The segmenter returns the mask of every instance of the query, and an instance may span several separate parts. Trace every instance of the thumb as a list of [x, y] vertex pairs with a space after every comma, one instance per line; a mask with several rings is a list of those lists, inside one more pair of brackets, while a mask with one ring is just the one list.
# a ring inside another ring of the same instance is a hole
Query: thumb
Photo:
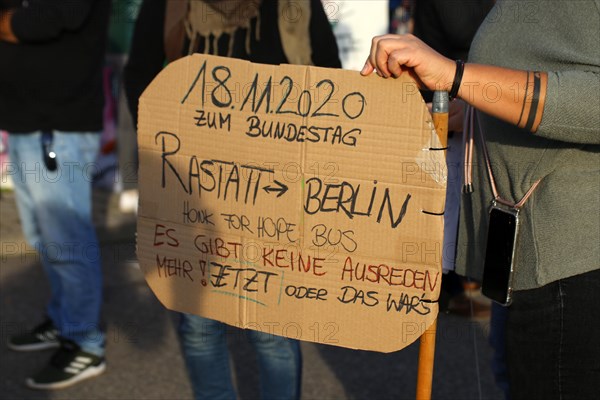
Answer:
[[361, 75], [366, 76], [370, 74], [374, 71], [374, 67], [371, 63], [369, 59], [367, 59], [361, 71], [360, 70]]

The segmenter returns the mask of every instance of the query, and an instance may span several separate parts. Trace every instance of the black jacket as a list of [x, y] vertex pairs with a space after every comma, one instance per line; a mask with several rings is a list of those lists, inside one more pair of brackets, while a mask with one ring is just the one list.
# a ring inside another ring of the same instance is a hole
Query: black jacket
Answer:
[[[104, 101], [102, 83], [106, 39], [110, 6], [110, 0], [29, 0], [26, 7], [17, 8], [12, 20], [12, 28], [20, 43], [15, 45], [0, 40], [0, 128], [13, 133], [24, 133], [41, 130], [84, 131], [98, 131], [102, 129], [102, 121]], [[14, 5], [5, 0], [4, 7]]]
[[431, 47], [443, 55], [453, 59], [461, 59], [466, 61], [472, 40], [479, 27], [494, 4], [494, 0], [463, 0], [459, 1], [439, 0], [419, 0], [415, 2], [414, 15], [414, 35], [418, 37]]
[[[144, 90], [161, 70], [165, 64], [164, 37], [164, 25], [166, 5], [166, 0], [145, 0], [141, 8], [136, 24], [128, 63], [125, 69], [125, 89], [127, 96], [130, 110], [135, 120], [137, 115], [137, 102]], [[277, 22], [277, 1], [263, 1], [260, 8], [261, 20], [260, 33], [260, 41], [256, 41], [252, 34], [251, 53], [247, 54], [244, 46], [245, 36], [245, 30], [238, 30], [234, 42], [232, 57], [265, 64], [282, 64], [288, 62], [283, 50]], [[336, 41], [322, 6], [320, 0], [311, 0], [311, 16], [309, 28], [312, 47], [312, 60], [315, 66], [341, 68]], [[229, 35], [225, 34], [220, 37], [218, 55], [226, 56], [229, 42]], [[204, 42], [200, 41], [202, 51]], [[182, 44], [182, 48], [186, 48], [186, 44]], [[254, 22], [251, 29], [255, 29]]]
[[[473, 38], [482, 22], [494, 4], [494, 0], [463, 0], [459, 1], [441, 0], [416, 0], [413, 12], [414, 28], [413, 33], [428, 45], [441, 54], [452, 59], [460, 59], [466, 62]], [[432, 102], [433, 91], [421, 91], [426, 102]]]

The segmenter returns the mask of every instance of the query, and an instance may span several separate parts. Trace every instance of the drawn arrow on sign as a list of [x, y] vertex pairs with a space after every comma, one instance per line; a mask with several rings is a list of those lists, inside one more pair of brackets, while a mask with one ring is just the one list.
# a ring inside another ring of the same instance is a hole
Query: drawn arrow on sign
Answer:
[[274, 179], [274, 183], [279, 186], [277, 187], [273, 187], [269, 185], [262, 188], [268, 193], [275, 192], [279, 192], [276, 197], [281, 197], [288, 189], [287, 185], [283, 184], [280, 182]]

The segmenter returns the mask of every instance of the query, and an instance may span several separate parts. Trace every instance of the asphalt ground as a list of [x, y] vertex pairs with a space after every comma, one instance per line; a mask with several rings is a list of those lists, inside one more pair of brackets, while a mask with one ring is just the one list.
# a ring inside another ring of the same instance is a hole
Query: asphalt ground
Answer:
[[[8, 336], [28, 330], [41, 321], [49, 289], [36, 254], [25, 244], [20, 227], [13, 192], [3, 191], [0, 200], [0, 399], [191, 399], [192, 395], [174, 330], [176, 315], [163, 307], [154, 296], [146, 284], [135, 259], [135, 215], [119, 212], [117, 195], [98, 191], [94, 195], [95, 218], [101, 243], [104, 277], [104, 301], [103, 319], [107, 335], [107, 369], [103, 375], [60, 391], [34, 391], [25, 387], [24, 380], [46, 364], [53, 351], [20, 353], [9, 350], [5, 344]], [[418, 342], [399, 352], [385, 354], [304, 342], [302, 346], [303, 360], [302, 399], [414, 399], [416, 391]], [[438, 320], [432, 399], [502, 399], [502, 394], [495, 384], [491, 369], [491, 350], [488, 344], [489, 320], [477, 321], [458, 316], [441, 314]], [[252, 350], [241, 331], [231, 328], [228, 332], [239, 397], [243, 400], [259, 398], [256, 364]]]

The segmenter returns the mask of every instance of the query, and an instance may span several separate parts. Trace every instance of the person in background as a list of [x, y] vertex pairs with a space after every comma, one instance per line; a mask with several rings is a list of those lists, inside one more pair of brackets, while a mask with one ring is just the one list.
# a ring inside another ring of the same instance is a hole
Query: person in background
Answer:
[[[445, 241], [443, 265], [444, 272], [440, 300], [440, 311], [473, 318], [490, 318], [489, 342], [494, 351], [492, 361], [492, 369], [497, 383], [508, 400], [509, 394], [505, 355], [505, 330], [506, 309], [495, 302], [491, 303], [491, 314], [489, 305], [480, 301], [473, 295], [468, 296], [464, 286], [480, 286], [477, 282], [469, 281], [455, 273], [456, 242], [458, 231], [458, 225], [462, 180], [461, 174], [464, 156], [463, 136], [464, 102], [456, 99], [451, 105], [451, 118], [448, 125], [454, 129], [449, 131], [447, 156], [448, 170], [448, 186], [446, 200], [444, 234]], [[445, 57], [467, 61], [470, 46], [478, 28], [494, 4], [494, 0], [476, 0], [457, 2], [450, 2], [442, 0], [420, 0], [414, 4], [414, 35]], [[433, 93], [425, 90], [424, 97], [429, 103]]]
[[9, 149], [16, 200], [24, 233], [30, 245], [38, 251], [51, 288], [51, 297], [46, 310], [47, 319], [30, 332], [10, 337], [7, 346], [16, 351], [30, 351], [57, 348], [48, 365], [25, 381], [33, 389], [59, 389], [101, 374], [105, 369], [104, 336], [99, 323], [102, 298], [102, 279], [99, 246], [92, 220], [92, 210], [90, 164], [94, 162], [98, 153], [103, 113], [102, 72], [110, 4], [110, 0], [54, 1], [44, 0], [24, 2], [0, 0], [0, 118], [0, 128], [9, 131]]
[[[475, 318], [490, 318], [490, 307], [465, 293], [464, 279], [455, 273], [456, 239], [458, 231], [458, 219], [460, 199], [463, 150], [462, 121], [464, 117], [464, 104], [460, 99], [451, 103], [451, 114], [449, 124], [447, 160], [448, 166], [448, 185], [445, 210], [443, 266], [444, 273], [440, 298], [440, 311]], [[429, 46], [446, 57], [453, 59], [467, 60], [470, 46], [476, 31], [493, 5], [494, 0], [474, 0], [461, 2], [441, 0], [421, 0], [414, 3], [413, 10], [414, 29], [413, 34]], [[431, 103], [432, 91], [422, 91], [426, 103]]]
[[513, 262], [512, 303], [507, 307], [506, 346], [510, 395], [514, 399], [597, 399], [600, 376], [600, 184], [600, 40], [600, 2], [596, 0], [573, 2], [538, 1], [526, 3], [498, 0], [479, 29], [472, 44], [467, 65], [444, 57], [412, 35], [376, 37], [362, 73], [366, 75], [376, 70], [383, 77], [397, 76], [405, 71], [418, 78], [424, 88], [450, 91], [450, 96], [462, 99], [476, 110], [472, 122], [478, 147], [473, 149], [472, 174], [466, 174], [465, 189], [461, 202], [457, 271], [477, 279], [482, 278], [487, 230], [499, 229], [487, 222], [491, 204], [501, 205], [519, 215], [519, 230]]
[[414, 23], [412, 15], [413, 14], [412, 10], [416, 1], [417, 0], [389, 0], [389, 29], [388, 33], [401, 34], [411, 33], [414, 29]]
[[[320, 0], [302, 1], [216, 1], [146, 0], [142, 5], [135, 29], [128, 63], [125, 70], [125, 86], [131, 112], [136, 117], [138, 99], [146, 87], [162, 69], [165, 63], [195, 52], [238, 58], [266, 64], [289, 63], [341, 68], [337, 45]], [[181, 314], [178, 329], [181, 346], [196, 399], [235, 399], [236, 395], [231, 376], [225, 324], [195, 315]], [[301, 382], [301, 355], [298, 341], [254, 331], [248, 331], [248, 336], [258, 356], [261, 399], [299, 399]]]
[[365, 0], [359, 1], [323, 0], [324, 8], [333, 30], [339, 50], [341, 62], [344, 69], [360, 71], [364, 63], [364, 54], [370, 49], [371, 37], [387, 33], [389, 24], [389, 5], [387, 0]]

